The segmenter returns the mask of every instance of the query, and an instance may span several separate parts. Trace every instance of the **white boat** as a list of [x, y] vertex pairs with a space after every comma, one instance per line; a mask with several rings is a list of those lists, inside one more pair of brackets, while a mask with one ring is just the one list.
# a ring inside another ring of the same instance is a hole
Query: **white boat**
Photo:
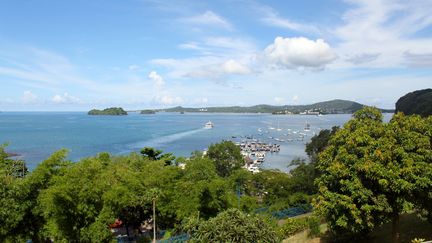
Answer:
[[211, 121], [209, 121], [205, 124], [204, 128], [207, 129], [211, 129], [215, 126], [214, 125]]

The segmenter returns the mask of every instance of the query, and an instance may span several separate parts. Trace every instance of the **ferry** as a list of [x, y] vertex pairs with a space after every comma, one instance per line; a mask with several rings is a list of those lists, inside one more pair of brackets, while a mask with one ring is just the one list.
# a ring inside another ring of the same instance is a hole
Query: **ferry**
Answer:
[[205, 124], [204, 128], [207, 129], [211, 129], [215, 126], [214, 125], [211, 121], [209, 121]]

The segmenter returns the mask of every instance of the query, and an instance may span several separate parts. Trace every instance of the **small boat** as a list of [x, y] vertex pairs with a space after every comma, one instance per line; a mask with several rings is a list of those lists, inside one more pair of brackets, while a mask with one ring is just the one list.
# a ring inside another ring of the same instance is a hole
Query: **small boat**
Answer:
[[215, 126], [214, 125], [211, 121], [209, 121], [205, 124], [204, 128], [207, 129], [211, 129]]
[[276, 130], [279, 131], [283, 130], [279, 127], [279, 122], [278, 120], [278, 125]]
[[304, 131], [310, 131], [310, 124], [306, 122], [306, 127], [305, 125]]

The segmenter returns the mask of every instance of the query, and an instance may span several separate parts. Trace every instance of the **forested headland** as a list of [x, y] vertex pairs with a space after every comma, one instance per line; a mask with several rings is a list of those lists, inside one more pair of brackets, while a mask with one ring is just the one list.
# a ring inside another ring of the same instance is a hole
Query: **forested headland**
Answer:
[[88, 112], [88, 115], [107, 115], [114, 116], [127, 115], [127, 113], [123, 108], [119, 107], [110, 107], [112, 108], [108, 108], [101, 110], [93, 109]]
[[432, 115], [432, 89], [425, 89], [423, 90], [418, 90], [407, 94], [401, 97], [396, 103], [396, 112], [402, 112], [407, 115], [417, 114], [424, 117]]

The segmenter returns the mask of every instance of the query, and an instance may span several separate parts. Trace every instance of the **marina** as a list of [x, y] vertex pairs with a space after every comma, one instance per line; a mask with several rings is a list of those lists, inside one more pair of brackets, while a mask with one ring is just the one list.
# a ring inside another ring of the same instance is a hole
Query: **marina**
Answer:
[[[257, 128], [257, 134], [243, 135], [238, 136], [236, 135], [231, 136], [231, 140], [240, 148], [241, 152], [244, 157], [246, 162], [244, 168], [254, 173], [260, 172], [260, 169], [264, 164], [268, 155], [278, 154], [283, 149], [289, 149], [289, 144], [293, 145], [299, 142], [306, 145], [306, 141], [316, 134], [321, 128], [312, 129], [310, 124], [306, 121], [304, 128], [296, 130], [289, 128], [284, 128], [280, 126], [280, 122], [278, 120], [276, 128], [271, 125], [266, 128]], [[280, 146], [283, 144], [288, 144], [288, 148], [286, 146]], [[264, 134], [269, 134], [265, 136]]]
[[280, 151], [280, 144], [275, 144], [260, 142], [255, 139], [250, 140], [245, 140], [240, 143], [235, 144], [240, 147], [241, 152], [244, 157], [246, 162], [244, 166], [246, 169], [254, 173], [259, 173], [259, 166], [265, 161], [266, 153], [276, 153]]

